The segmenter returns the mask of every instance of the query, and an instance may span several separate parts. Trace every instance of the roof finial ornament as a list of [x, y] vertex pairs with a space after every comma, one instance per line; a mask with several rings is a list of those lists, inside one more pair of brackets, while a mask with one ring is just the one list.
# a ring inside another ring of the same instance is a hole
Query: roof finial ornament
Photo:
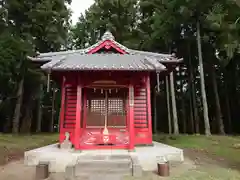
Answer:
[[115, 40], [115, 38], [109, 30], [107, 30], [102, 37], [102, 40]]

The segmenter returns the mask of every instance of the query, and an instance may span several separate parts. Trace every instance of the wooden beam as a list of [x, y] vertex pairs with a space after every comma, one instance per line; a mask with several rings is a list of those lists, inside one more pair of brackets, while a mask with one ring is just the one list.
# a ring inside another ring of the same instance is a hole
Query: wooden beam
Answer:
[[61, 95], [62, 93], [61, 100], [61, 105], [60, 116], [59, 131], [60, 131], [59, 140], [60, 144], [64, 139], [66, 137], [62, 137], [61, 135], [62, 133], [60, 132], [63, 132], [63, 128], [65, 128], [63, 126], [64, 122], [65, 118], [64, 120], [65, 112], [65, 101], [66, 97], [65, 92], [65, 86], [66, 80], [65, 76], [62, 76], [62, 82]]
[[132, 83], [129, 86], [129, 110], [128, 114], [129, 112], [128, 118], [129, 116], [129, 124], [128, 122], [129, 130], [129, 150], [134, 150], [134, 144], [135, 146], [134, 140], [135, 142], [134, 136], [135, 132], [134, 134], [134, 87]]
[[81, 111], [82, 105], [82, 88], [80, 80], [80, 76], [78, 76], [77, 85], [77, 96], [76, 113], [76, 117], [75, 128], [74, 139], [74, 143], [75, 149], [79, 150], [80, 148], [80, 142], [81, 120], [81, 115], [82, 109]]
[[148, 117], [148, 129], [149, 135], [151, 135], [149, 138], [151, 138], [151, 142], [152, 141], [152, 118], [151, 103], [151, 89], [150, 78], [150, 74], [148, 74], [146, 78], [146, 82], [147, 94], [147, 101]]

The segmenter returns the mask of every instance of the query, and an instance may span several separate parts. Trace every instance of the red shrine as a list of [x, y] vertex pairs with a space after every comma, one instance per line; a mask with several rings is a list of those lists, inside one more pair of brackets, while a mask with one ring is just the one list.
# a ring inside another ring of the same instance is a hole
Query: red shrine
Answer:
[[28, 57], [33, 61], [42, 63], [41, 68], [51, 73], [52, 78], [62, 86], [61, 91], [62, 97], [61, 101], [60, 122], [60, 144], [64, 141], [66, 132], [69, 133], [71, 142], [76, 150], [93, 149], [127, 149], [132, 150], [137, 145], [152, 145], [152, 130], [151, 87], [155, 87], [155, 82], [159, 82], [159, 76], [166, 73], [175, 65], [181, 61], [172, 55], [133, 50], [126, 47], [117, 42], [111, 33], [108, 30], [97, 43], [85, 49], [57, 52], [44, 53], [40, 54], [36, 57]]

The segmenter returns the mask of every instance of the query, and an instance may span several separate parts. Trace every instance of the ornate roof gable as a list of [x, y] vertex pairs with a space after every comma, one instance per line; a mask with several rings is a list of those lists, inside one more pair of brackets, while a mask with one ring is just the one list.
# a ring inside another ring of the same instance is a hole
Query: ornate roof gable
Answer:
[[113, 48], [118, 52], [121, 54], [127, 54], [129, 53], [128, 48], [122, 45], [116, 41], [115, 42], [115, 38], [110, 31], [106, 31], [103, 36], [102, 36], [100, 41], [86, 49], [87, 53], [90, 54], [96, 53], [98, 51], [103, 48], [108, 49]]

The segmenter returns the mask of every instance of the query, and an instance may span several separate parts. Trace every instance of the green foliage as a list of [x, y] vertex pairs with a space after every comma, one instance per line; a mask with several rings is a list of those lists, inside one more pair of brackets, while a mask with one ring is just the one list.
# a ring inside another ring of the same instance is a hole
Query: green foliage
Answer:
[[[198, 113], [202, 114], [203, 110], [201, 103], [198, 58], [196, 35], [197, 22], [200, 22], [200, 27], [204, 70], [205, 74], [207, 95], [210, 110], [209, 117], [211, 121], [215, 122], [215, 104], [212, 90], [211, 67], [216, 68], [218, 75], [217, 80], [221, 88], [227, 82], [220, 66], [224, 67], [231, 66], [233, 79], [237, 76], [235, 72], [239, 69], [236, 63], [238, 56], [239, 44], [240, 8], [231, 0], [221, 0], [217, 1], [213, 0], [206, 1], [196, 0], [151, 0], [129, 1], [125, 0], [121, 1], [116, 0], [112, 1], [102, 0], [96, 0], [94, 4], [85, 12], [85, 16], [81, 15], [77, 24], [73, 27], [71, 32], [72, 40], [72, 46], [75, 48], [83, 48], [87, 45], [95, 43], [107, 28], [113, 33], [117, 41], [131, 48], [156, 52], [165, 52], [163, 53], [175, 52], [178, 57], [183, 57], [186, 67], [183, 71], [183, 85], [178, 82], [177, 91], [179, 92], [184, 84], [184, 92], [180, 93], [176, 97], [179, 102], [184, 98], [184, 102], [189, 102], [184, 107], [190, 108], [186, 111], [191, 114], [192, 108], [197, 109], [194, 114]], [[236, 92], [238, 88], [236, 82], [232, 87], [231, 91]], [[189, 107], [193, 98], [195, 98], [195, 107]], [[195, 87], [194, 92], [192, 92], [191, 83], [194, 83]], [[180, 79], [182, 75], [177, 74], [176, 79]], [[220, 89], [219, 93], [224, 94], [224, 90]], [[224, 111], [225, 119], [228, 114]], [[182, 106], [179, 111], [183, 113]], [[224, 96], [221, 103], [225, 102]], [[193, 77], [189, 77], [191, 73], [191, 71]], [[200, 115], [199, 119], [203, 118]], [[236, 103], [231, 101], [235, 105]]]
[[[2, 108], [9, 103], [8, 99], [13, 99], [12, 104], [17, 99], [16, 94], [19, 86], [18, 84], [22, 78], [25, 78], [23, 102], [27, 102], [30, 104], [39, 98], [39, 84], [45, 79], [43, 74], [40, 70], [33, 66], [27, 58], [27, 56], [32, 56], [38, 51], [42, 52], [57, 51], [61, 49], [65, 49], [67, 46], [67, 41], [69, 26], [70, 12], [65, 3], [69, 3], [72, 1], [56, 0], [35, 0], [31, 1], [21, 0], [2, 0], [0, 8], [0, 26], [1, 30], [0, 35], [0, 99]], [[9, 108], [7, 112], [0, 108], [0, 117], [4, 117], [3, 120], [8, 119], [12, 120], [13, 108]], [[21, 111], [36, 111], [33, 106], [26, 108], [21, 108]], [[24, 115], [28, 113], [21, 112], [21, 118], [25, 120]]]
[[208, 14], [206, 15], [206, 19], [207, 25], [209, 25], [211, 30], [215, 32], [213, 36], [214, 36], [215, 40], [214, 47], [224, 54], [225, 55], [219, 59], [221, 60], [226, 59], [223, 62], [225, 65], [233, 58], [235, 53], [239, 50], [239, 40], [240, 42], [239, 31], [240, 25], [237, 20], [240, 16], [239, 7], [236, 7], [235, 3], [228, 1], [227, 0], [225, 4], [217, 2], [218, 3], [214, 3]]
[[[39, 95], [39, 82], [46, 82], [46, 78], [40, 70], [32, 66], [26, 58], [26, 55], [31, 55], [36, 53], [36, 51], [42, 52], [57, 51], [64, 49], [71, 49], [84, 48], [95, 43], [106, 30], [111, 30], [117, 41], [130, 48], [164, 53], [175, 52], [178, 57], [183, 57], [185, 65], [183, 71], [184, 77], [177, 73], [176, 77], [177, 81], [183, 80], [184, 88], [183, 92], [179, 91], [183, 84], [177, 84], [177, 103], [183, 99], [190, 103], [192, 94], [190, 84], [192, 81], [196, 87], [196, 102], [198, 110], [201, 114], [202, 110], [200, 100], [200, 83], [199, 78], [196, 36], [196, 22], [200, 21], [201, 38], [206, 81], [207, 97], [210, 101], [209, 106], [211, 112], [209, 116], [214, 119], [215, 110], [212, 89], [209, 66], [214, 66], [217, 71], [217, 79], [219, 87], [223, 87], [225, 82], [229, 83], [230, 92], [235, 93], [233, 100], [231, 100], [231, 107], [239, 107], [237, 102], [234, 99], [238, 99], [239, 84], [238, 75], [239, 66], [238, 62], [240, 18], [240, 7], [236, 6], [236, 2], [232, 0], [210, 0], [206, 1], [196, 0], [113, 0], [95, 0], [94, 4], [83, 14], [81, 14], [76, 25], [71, 27], [69, 21], [71, 14], [66, 4], [71, 3], [71, 0], [33, 0], [29, 1], [25, 0], [2, 0], [0, 7], [0, 87], [0, 107], [4, 106], [4, 110], [0, 110], [0, 117], [5, 117], [2, 119], [11, 119], [19, 81], [21, 78], [25, 78], [24, 89], [24, 102], [30, 100], [35, 101]], [[45, 105], [50, 105], [51, 94], [44, 91], [43, 101]], [[226, 68], [230, 78], [226, 80], [220, 65]], [[189, 71], [193, 72], [194, 80], [189, 80]], [[189, 103], [186, 103], [187, 113], [191, 112]], [[226, 94], [221, 88], [219, 93]], [[223, 105], [225, 95], [221, 100]], [[6, 98], [13, 99], [11, 103]], [[184, 112], [180, 107], [179, 112]], [[31, 107], [35, 113], [35, 107]], [[232, 115], [236, 113], [231, 111]]]
[[85, 44], [91, 44], [95, 43], [106, 30], [110, 30], [114, 35], [118, 41], [130, 47], [137, 47], [139, 44], [138, 38], [137, 22], [138, 18], [137, 11], [137, 0], [116, 0], [112, 1], [104, 0], [96, 0], [94, 4], [87, 10], [85, 16], [81, 15], [78, 22], [72, 30], [73, 39], [75, 48], [81, 48], [85, 47]]

